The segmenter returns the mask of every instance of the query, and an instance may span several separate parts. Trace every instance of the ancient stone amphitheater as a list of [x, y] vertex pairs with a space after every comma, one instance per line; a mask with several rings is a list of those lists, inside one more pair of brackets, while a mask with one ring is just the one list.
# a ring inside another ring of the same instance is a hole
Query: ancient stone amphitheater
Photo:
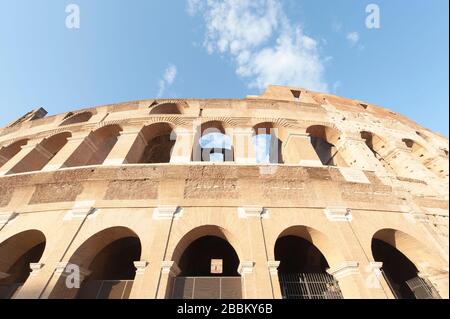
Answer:
[[0, 130], [0, 298], [279, 298], [449, 298], [448, 139], [424, 128], [402, 115], [368, 103], [291, 87], [269, 86], [264, 94], [243, 99], [217, 99], [149, 100], [102, 106], [47, 117], [44, 108], [34, 110]]

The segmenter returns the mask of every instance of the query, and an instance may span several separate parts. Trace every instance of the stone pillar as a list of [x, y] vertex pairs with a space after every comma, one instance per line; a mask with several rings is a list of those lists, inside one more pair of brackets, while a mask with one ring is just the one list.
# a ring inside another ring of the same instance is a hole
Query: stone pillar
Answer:
[[176, 278], [181, 272], [177, 264], [173, 261], [163, 261], [161, 265], [161, 270], [160, 283], [156, 298], [161, 299], [170, 298], [170, 292], [173, 287], [174, 282], [174, 278]]
[[363, 139], [358, 137], [346, 136], [342, 136], [338, 143], [335, 145], [338, 151], [347, 164], [351, 167], [356, 169], [376, 171], [380, 169], [381, 165], [367, 145]]
[[[270, 217], [268, 210], [258, 206], [246, 206], [238, 208], [238, 217], [246, 224], [248, 236], [246, 240], [249, 246], [250, 255], [244, 256], [253, 262], [254, 270], [250, 273], [246, 273], [245, 278], [245, 288], [246, 294], [245, 298], [251, 299], [258, 298], [273, 298], [271, 283], [271, 276], [267, 267], [267, 254], [265, 248], [265, 239], [263, 231], [262, 219], [269, 219]], [[241, 265], [248, 268], [249, 264], [243, 264]]]
[[103, 164], [104, 165], [111, 165], [109, 166], [120, 165], [130, 163], [138, 163], [147, 145], [147, 142], [142, 132], [142, 128], [124, 128], [120, 134], [116, 143], [111, 151], [108, 155]]
[[25, 158], [38, 148], [38, 146], [43, 140], [44, 139], [40, 139], [36, 140], [30, 140], [26, 145], [22, 146], [21, 150], [13, 157], [0, 168], [0, 176], [4, 176], [5, 175], [14, 173], [14, 168], [18, 166]]
[[[148, 249], [143, 250], [143, 259], [152, 260], [152, 263], [147, 265], [144, 273], [140, 275], [139, 284], [133, 288], [133, 297], [138, 296], [141, 298], [154, 299], [158, 298], [163, 299], [165, 298], [169, 279], [168, 273], [163, 274], [163, 270], [167, 270], [166, 251], [173, 221], [182, 218], [183, 211], [180, 207], [174, 206], [159, 206], [154, 209], [153, 214], [153, 218], [157, 224], [152, 242]], [[174, 272], [168, 272], [174, 274], [177, 268], [175, 264], [174, 268]], [[160, 267], [162, 261], [164, 267]]]
[[355, 261], [345, 261], [341, 263], [328, 269], [327, 272], [331, 275], [338, 281], [342, 294], [345, 299], [358, 299], [363, 298], [363, 295], [361, 294], [359, 282], [361, 282], [361, 275], [359, 269], [359, 263]]
[[83, 133], [81, 134], [73, 135], [72, 137], [68, 138], [67, 143], [63, 147], [47, 164], [43, 169], [43, 171], [51, 171], [60, 169], [65, 167], [66, 162], [75, 152], [82, 144], [90, 145], [92, 152], [96, 150], [95, 144], [94, 146], [92, 142], [89, 142], [88, 137]]
[[429, 170], [421, 163], [415, 159], [411, 153], [411, 150], [405, 146], [399, 145], [392, 145], [387, 148], [380, 154], [393, 168], [398, 175], [404, 177], [409, 178], [412, 176], [417, 179], [425, 181], [437, 191], [438, 193], [445, 194], [447, 193], [445, 189], [442, 184], [442, 181], [433, 173]]
[[285, 164], [297, 165], [308, 166], [323, 166], [322, 163], [313, 146], [312, 146], [309, 134], [305, 133], [288, 133], [286, 141], [283, 146], [283, 156]]
[[136, 269], [136, 273], [134, 279], [133, 285], [131, 290], [129, 299], [139, 299], [140, 297], [140, 292], [143, 288], [144, 280], [146, 271], [149, 265], [148, 261], [143, 260], [139, 260], [141, 261], [136, 261], [133, 263]]
[[254, 290], [255, 282], [257, 279], [254, 272], [255, 262], [249, 261], [243, 261], [239, 263], [238, 272], [241, 276], [242, 284], [242, 291], [243, 289], [242, 295], [243, 299], [250, 299], [263, 298], [258, 296], [258, 292]]
[[191, 157], [193, 149], [194, 142], [194, 138], [195, 134], [194, 131], [185, 129], [176, 129], [176, 139], [175, 144], [172, 150], [170, 162], [175, 164], [180, 163], [187, 163], [191, 162]]
[[234, 151], [234, 161], [239, 164], [256, 164], [256, 152], [253, 138], [254, 134], [253, 129], [249, 128], [244, 129], [234, 129], [232, 133], [234, 135], [232, 136]]
[[369, 262], [365, 269], [365, 283], [371, 294], [370, 298], [375, 299], [396, 299], [391, 289], [390, 285], [385, 278], [382, 273], [382, 269], [383, 263], [379, 262], [371, 261], [373, 262]]
[[268, 261], [268, 265], [271, 281], [273, 297], [275, 299], [282, 299], [282, 295], [278, 274], [278, 268], [280, 264], [280, 261]]

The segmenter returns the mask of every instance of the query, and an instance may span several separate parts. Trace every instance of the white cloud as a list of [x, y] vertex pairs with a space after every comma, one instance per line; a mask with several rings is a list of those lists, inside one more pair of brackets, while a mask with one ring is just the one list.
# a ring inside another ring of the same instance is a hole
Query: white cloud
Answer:
[[314, 90], [326, 91], [328, 87], [323, 78], [324, 68], [322, 59], [319, 54], [317, 41], [304, 34], [300, 25], [293, 25], [286, 16], [279, 0], [188, 0], [188, 13], [202, 13], [206, 26], [206, 33], [204, 45], [210, 54], [215, 53], [230, 54], [236, 65], [236, 74], [248, 80], [249, 86], [254, 88], [263, 89], [269, 84], [301, 86]]
[[356, 45], [359, 42], [360, 38], [359, 33], [355, 31], [353, 32], [348, 33], [346, 37], [349, 42], [352, 46]]
[[159, 82], [159, 89], [157, 97], [160, 98], [164, 93], [167, 87], [171, 86], [174, 82], [176, 78], [177, 74], [177, 67], [174, 65], [169, 65], [169, 66], [165, 71], [162, 78]]

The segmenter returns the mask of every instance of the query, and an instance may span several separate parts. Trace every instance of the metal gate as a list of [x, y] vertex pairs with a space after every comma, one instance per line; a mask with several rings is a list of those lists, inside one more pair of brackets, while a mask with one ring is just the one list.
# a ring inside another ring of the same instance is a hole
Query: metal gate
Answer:
[[414, 294], [417, 300], [418, 299], [441, 299], [440, 295], [439, 294], [432, 284], [427, 280], [423, 278], [419, 277], [416, 277], [405, 282]]
[[171, 299], [242, 299], [242, 281], [241, 277], [176, 277], [174, 279], [171, 296]]
[[290, 274], [279, 274], [279, 278], [283, 299], [343, 299], [342, 293], [336, 280], [333, 276], [326, 273], [292, 273]]

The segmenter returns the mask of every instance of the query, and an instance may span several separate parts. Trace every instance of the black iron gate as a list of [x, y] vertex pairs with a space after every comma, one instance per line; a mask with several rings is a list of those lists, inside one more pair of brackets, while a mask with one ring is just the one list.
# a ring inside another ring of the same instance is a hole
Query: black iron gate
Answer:
[[326, 273], [292, 273], [290, 274], [279, 274], [279, 278], [283, 299], [343, 299], [342, 293], [336, 280], [333, 276]]
[[419, 277], [416, 277], [406, 281], [406, 283], [413, 293], [415, 295], [416, 299], [441, 299], [440, 295], [439, 294], [432, 284], [427, 280], [423, 278]]

